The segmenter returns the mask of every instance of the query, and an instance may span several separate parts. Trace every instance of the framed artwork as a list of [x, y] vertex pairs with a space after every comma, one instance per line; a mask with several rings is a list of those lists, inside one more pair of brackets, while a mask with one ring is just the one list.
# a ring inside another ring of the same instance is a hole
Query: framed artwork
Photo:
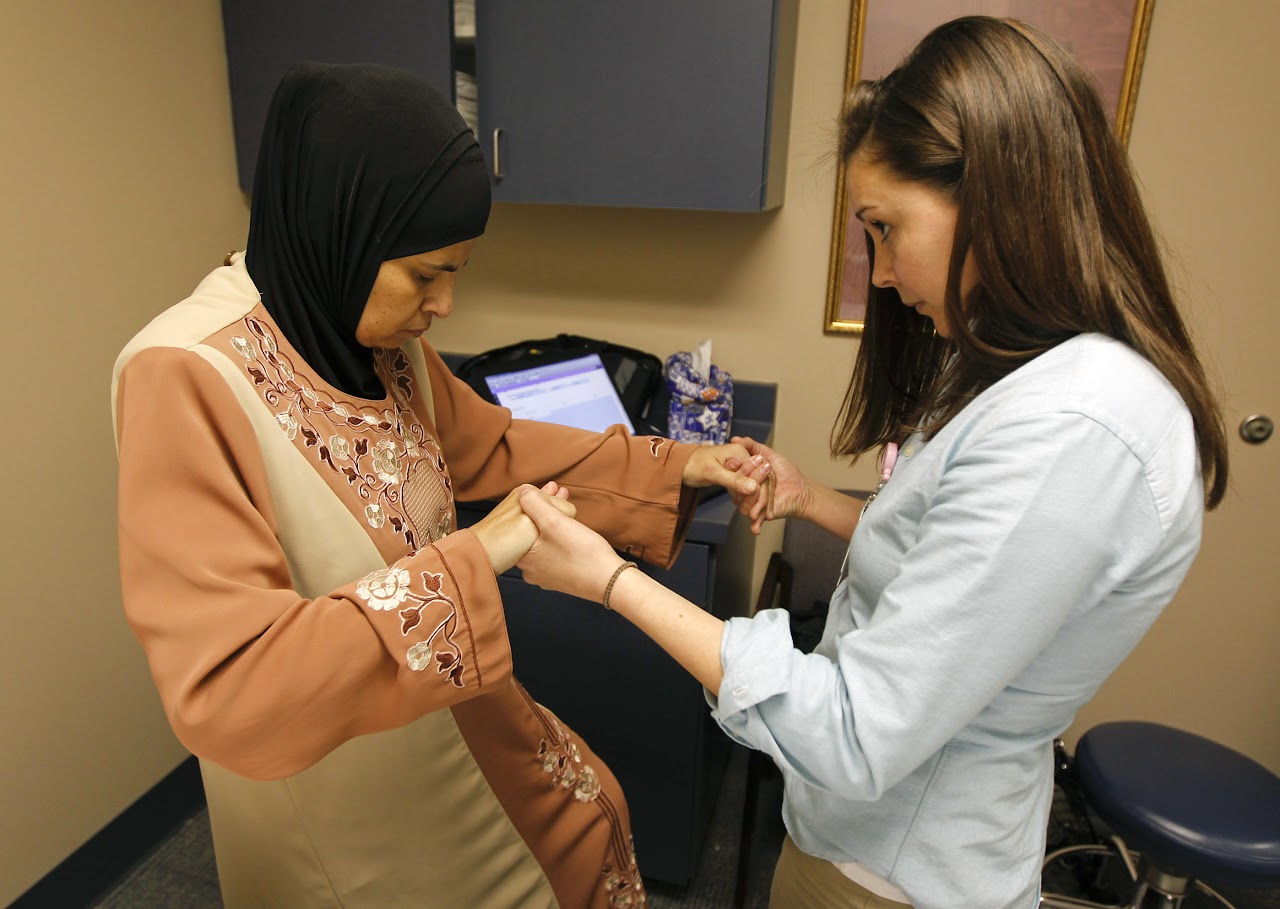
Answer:
[[[935, 26], [962, 15], [979, 14], [1019, 19], [1034, 25], [1066, 45], [1097, 80], [1122, 143], [1127, 142], [1155, 0], [911, 0], [852, 0], [852, 6], [845, 86], [846, 95], [859, 80], [879, 78], [891, 71], [904, 54]], [[861, 334], [865, 315], [869, 265], [864, 232], [848, 213], [844, 169], [838, 168], [824, 332]]]

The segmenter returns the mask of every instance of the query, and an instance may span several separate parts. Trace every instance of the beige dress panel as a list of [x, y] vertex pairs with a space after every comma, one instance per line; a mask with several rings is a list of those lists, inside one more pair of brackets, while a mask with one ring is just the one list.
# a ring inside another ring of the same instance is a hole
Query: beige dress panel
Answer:
[[[436, 894], [436, 906], [558, 908], [550, 884], [474, 762], [449, 710], [431, 712], [408, 726], [351, 739], [307, 770], [278, 781], [252, 781], [206, 761], [201, 761], [224, 902], [228, 909], [286, 907], [422, 907], [422, 894]], [[262, 450], [274, 498], [281, 543], [289, 559], [295, 590], [312, 600], [386, 564], [364, 530], [284, 434], [238, 366], [214, 349], [200, 344], [193, 349], [221, 371], [248, 414]], [[448, 855], [449, 862], [421, 860]], [[418, 855], [405, 854], [408, 843]]]

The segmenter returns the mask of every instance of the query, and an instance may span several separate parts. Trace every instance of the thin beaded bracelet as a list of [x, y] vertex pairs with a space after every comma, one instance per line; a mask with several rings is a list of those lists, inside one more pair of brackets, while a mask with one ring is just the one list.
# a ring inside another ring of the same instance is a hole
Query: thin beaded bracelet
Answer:
[[603, 596], [602, 604], [605, 609], [612, 609], [609, 605], [609, 600], [611, 592], [618, 578], [625, 569], [632, 568], [638, 568], [637, 563], [630, 561], [625, 561], [616, 569], [606, 585]]

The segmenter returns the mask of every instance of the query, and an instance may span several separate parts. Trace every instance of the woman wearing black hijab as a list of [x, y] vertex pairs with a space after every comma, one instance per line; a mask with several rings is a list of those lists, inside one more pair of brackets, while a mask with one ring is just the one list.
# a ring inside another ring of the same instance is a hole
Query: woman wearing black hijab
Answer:
[[[734, 472], [746, 451], [735, 445], [700, 448], [614, 430], [601, 434], [512, 419], [455, 379], [421, 334], [452, 311], [454, 282], [486, 224], [490, 202], [487, 175], [474, 138], [449, 102], [412, 75], [382, 66], [303, 64], [286, 73], [271, 104], [256, 175], [247, 250], [207, 276], [192, 296], [158, 316], [120, 353], [113, 382], [120, 479], [120, 556], [126, 616], [142, 642], [172, 727], [201, 761], [225, 905], [234, 907], [591, 907], [644, 905], [625, 802], [607, 766], [515, 682], [496, 576], [514, 564], [536, 537], [514, 498], [523, 484], [539, 485], [618, 546], [661, 566], [673, 561], [695, 502], [689, 486], [752, 483]], [[516, 488], [491, 514], [471, 529], [453, 532], [454, 500], [497, 498]]]

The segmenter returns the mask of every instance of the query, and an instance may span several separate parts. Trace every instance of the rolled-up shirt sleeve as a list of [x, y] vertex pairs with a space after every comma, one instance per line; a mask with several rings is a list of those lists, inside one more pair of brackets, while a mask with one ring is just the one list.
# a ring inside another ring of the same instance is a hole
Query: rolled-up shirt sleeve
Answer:
[[[723, 681], [718, 699], [708, 696], [716, 720], [733, 739], [762, 751], [810, 785], [850, 799], [873, 800], [919, 766], [969, 725], [1049, 647], [1069, 619], [1094, 608], [1154, 555], [1162, 536], [1161, 521], [1140, 459], [1108, 428], [1082, 414], [1051, 412], [1019, 416], [950, 444], [914, 540], [902, 551], [884, 555], [901, 561], [875, 599], [870, 618], [808, 655], [793, 649], [786, 612], [771, 609], [749, 619], [730, 619], [722, 640]], [[1146, 627], [1097, 643], [1108, 661], [1118, 663]], [[894, 481], [912, 484], [911, 466]], [[862, 544], [862, 527], [851, 548]], [[883, 497], [870, 507], [886, 506]]]

